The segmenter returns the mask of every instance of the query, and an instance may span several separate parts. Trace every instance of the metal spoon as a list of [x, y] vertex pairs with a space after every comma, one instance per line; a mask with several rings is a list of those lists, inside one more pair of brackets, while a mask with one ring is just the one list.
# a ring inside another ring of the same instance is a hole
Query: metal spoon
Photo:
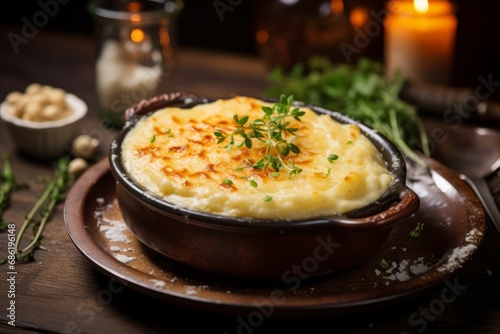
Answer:
[[488, 215], [499, 231], [500, 233], [500, 214], [491, 192], [485, 179], [500, 167], [500, 132], [485, 128], [480, 128], [463, 125], [457, 126], [455, 130], [451, 125], [444, 125], [440, 123], [429, 121], [427, 125], [430, 134], [436, 133], [436, 129], [440, 129], [439, 143], [434, 142], [435, 148], [433, 155], [436, 159], [458, 172], [460, 177], [467, 182], [476, 193], [481, 201]]
[[[500, 233], [500, 213], [488, 186], [487, 182], [485, 180], [487, 175], [480, 177], [470, 178], [463, 174], [460, 174], [460, 178], [466, 181], [476, 193], [481, 201], [487, 213], [497, 228]], [[500, 168], [500, 157], [491, 167], [491, 172], [495, 173], [497, 169]]]

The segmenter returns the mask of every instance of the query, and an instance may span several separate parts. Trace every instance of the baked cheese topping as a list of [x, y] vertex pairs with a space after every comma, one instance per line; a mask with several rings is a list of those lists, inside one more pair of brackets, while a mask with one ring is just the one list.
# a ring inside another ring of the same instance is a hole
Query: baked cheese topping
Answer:
[[[305, 113], [300, 122], [292, 119], [290, 127], [298, 128], [294, 142], [302, 151], [298, 154], [292, 153], [288, 156], [303, 172], [291, 176], [283, 166], [277, 174], [271, 169], [258, 169], [251, 166], [264, 157], [266, 144], [253, 139], [253, 148], [237, 147], [228, 150], [224, 147], [230, 140], [218, 145], [214, 132], [232, 133], [237, 127], [232, 117], [236, 114], [241, 118], [248, 114], [250, 122], [263, 116], [262, 106], [272, 106], [272, 104], [248, 97], [235, 97], [185, 109], [169, 107], [158, 111], [138, 122], [125, 138], [122, 149], [125, 168], [138, 183], [170, 203], [197, 211], [240, 217], [247, 217], [263, 219], [297, 219], [344, 213], [364, 206], [374, 201], [389, 187], [393, 178], [385, 167], [381, 155], [366, 137], [361, 134], [358, 126], [340, 124], [327, 115], [318, 115], [308, 108], [301, 108]], [[327, 159], [332, 154], [338, 155], [338, 160]], [[236, 143], [241, 142], [241, 137], [235, 137]]]

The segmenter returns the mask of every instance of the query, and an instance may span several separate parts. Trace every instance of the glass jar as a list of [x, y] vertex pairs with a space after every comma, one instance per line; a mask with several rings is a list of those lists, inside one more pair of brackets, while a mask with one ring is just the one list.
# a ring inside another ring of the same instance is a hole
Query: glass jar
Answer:
[[123, 113], [127, 108], [145, 98], [151, 97], [169, 89], [175, 82], [175, 20], [183, 5], [182, 0], [148, 0], [136, 1], [97, 0], [89, 2], [89, 9], [94, 18], [97, 41], [96, 82], [100, 117], [113, 126], [119, 128], [123, 126]]

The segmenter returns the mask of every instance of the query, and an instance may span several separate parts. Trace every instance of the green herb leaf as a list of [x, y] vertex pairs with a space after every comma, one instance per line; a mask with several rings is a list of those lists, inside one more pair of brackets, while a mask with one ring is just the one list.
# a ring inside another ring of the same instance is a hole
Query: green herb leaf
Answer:
[[241, 126], [245, 125], [249, 118], [249, 116], [244, 116], [244, 117], [240, 119], [237, 123], [239, 123], [237, 124]]
[[328, 168], [327, 170], [326, 177], [328, 177], [329, 176], [331, 172], [331, 168]]
[[[2, 171], [0, 175], [0, 181], [2, 181], [0, 188], [0, 222], [4, 222], [3, 219], [3, 215], [5, 211], [10, 205], [10, 198], [13, 191], [20, 188], [20, 186], [17, 182], [13, 173], [10, 161], [10, 155], [4, 154], [2, 158], [3, 163], [3, 167]], [[0, 232], [5, 229], [1, 226]]]
[[338, 155], [334, 154], [330, 154], [327, 158], [327, 160], [331, 163], [339, 158]]
[[250, 180], [250, 184], [252, 187], [257, 188], [258, 186], [257, 182], [253, 180]]
[[156, 139], [156, 137], [157, 136], [153, 135], [150, 141], [150, 143], [154, 143]]
[[385, 259], [381, 259], [379, 263], [379, 266], [384, 269], [388, 269], [389, 268], [389, 264], [388, 263]]
[[410, 237], [416, 238], [420, 236], [423, 230], [424, 224], [419, 222], [418, 221], [416, 226], [409, 234]]
[[264, 200], [265, 202], [269, 202], [272, 201], [273, 198], [271, 196], [267, 195], [266, 196]]
[[296, 154], [299, 154], [300, 152], [300, 148], [294, 144], [290, 144], [289, 146], [292, 152]]
[[233, 183], [233, 181], [229, 179], [226, 179], [222, 181], [223, 184], [228, 185], [232, 185]]

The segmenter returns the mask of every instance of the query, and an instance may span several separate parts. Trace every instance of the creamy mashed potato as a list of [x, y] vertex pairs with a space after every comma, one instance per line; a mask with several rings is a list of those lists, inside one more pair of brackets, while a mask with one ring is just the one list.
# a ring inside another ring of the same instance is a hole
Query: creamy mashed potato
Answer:
[[[292, 120], [290, 126], [299, 128], [294, 142], [302, 151], [298, 154], [292, 153], [288, 156], [303, 172], [289, 176], [289, 171], [282, 167], [277, 175], [271, 170], [257, 169], [251, 166], [264, 156], [265, 144], [254, 139], [252, 149], [234, 147], [228, 150], [223, 147], [229, 143], [229, 138], [219, 146], [214, 131], [230, 133], [237, 127], [232, 116], [236, 114], [241, 118], [247, 114], [250, 121], [264, 117], [262, 106], [271, 104], [249, 97], [235, 97], [196, 106], [190, 109], [168, 108], [160, 110], [138, 122], [125, 138], [122, 149], [125, 167], [137, 182], [167, 201], [193, 210], [239, 217], [248, 217], [268, 219], [293, 219], [345, 213], [373, 202], [388, 188], [393, 178], [385, 167], [381, 155], [356, 125], [342, 125], [326, 115], [318, 115], [308, 108], [301, 108], [305, 113], [300, 122]], [[330, 154], [338, 155], [338, 159], [333, 161], [327, 160]], [[237, 136], [236, 143], [242, 139]]]

